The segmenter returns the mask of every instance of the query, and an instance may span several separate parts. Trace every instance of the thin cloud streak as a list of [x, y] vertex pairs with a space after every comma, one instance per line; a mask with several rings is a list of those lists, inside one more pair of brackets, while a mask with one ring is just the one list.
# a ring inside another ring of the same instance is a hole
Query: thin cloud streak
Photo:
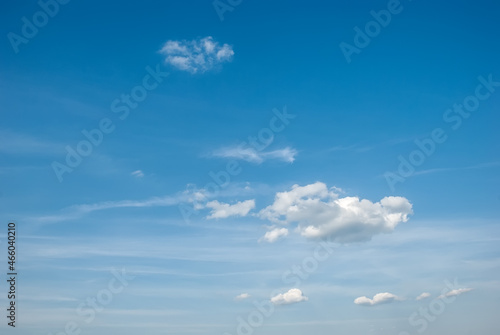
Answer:
[[242, 160], [253, 163], [260, 164], [268, 160], [276, 160], [291, 163], [295, 162], [295, 157], [298, 153], [296, 149], [289, 147], [287, 147], [270, 151], [258, 151], [253, 148], [244, 148], [240, 146], [235, 147], [228, 147], [216, 150], [211, 155], [212, 157], [229, 158]]
[[446, 172], [456, 171], [473, 170], [491, 168], [498, 167], [500, 166], [500, 162], [489, 162], [491, 163], [486, 163], [475, 165], [463, 167], [447, 168], [437, 168], [418, 171], [417, 171], [412, 175], [422, 175], [435, 173]]

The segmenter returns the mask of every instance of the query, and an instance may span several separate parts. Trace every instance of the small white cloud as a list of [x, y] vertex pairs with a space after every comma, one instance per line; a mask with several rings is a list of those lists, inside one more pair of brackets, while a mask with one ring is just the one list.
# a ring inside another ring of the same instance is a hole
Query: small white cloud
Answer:
[[250, 294], [246, 293], [243, 293], [235, 297], [235, 300], [239, 301], [242, 300], [250, 298]]
[[375, 203], [368, 200], [355, 197], [349, 197], [339, 198], [336, 189], [329, 188], [323, 183], [318, 182], [304, 186], [293, 185], [291, 190], [276, 193], [274, 203], [259, 212], [259, 217], [275, 223], [285, 224], [298, 223], [297, 230], [306, 238], [331, 238], [334, 242], [345, 243], [367, 241], [377, 234], [392, 232], [399, 223], [408, 221], [408, 217], [412, 212], [412, 204], [404, 197], [386, 197]]
[[416, 298], [417, 301], [429, 298], [430, 296], [431, 298], [431, 294], [427, 292], [425, 292], [421, 294]]
[[207, 203], [206, 207], [212, 209], [210, 215], [207, 216], [207, 219], [213, 219], [226, 218], [232, 216], [246, 216], [251, 209], [255, 208], [255, 200], [249, 200], [238, 202], [235, 204], [220, 203], [219, 201], [215, 200]]
[[354, 303], [358, 305], [371, 306], [382, 304], [390, 303], [401, 300], [399, 297], [393, 294], [386, 292], [384, 293], [379, 293], [374, 296], [373, 299], [371, 299], [365, 296], [359, 297], [354, 300]]
[[283, 294], [279, 294], [271, 298], [271, 302], [276, 305], [282, 305], [298, 303], [303, 301], [307, 301], [309, 299], [305, 296], [304, 296], [301, 290], [296, 288], [292, 288], [294, 289], [291, 289], [287, 292]]
[[248, 147], [239, 146], [235, 147], [228, 147], [217, 150], [211, 154], [215, 157], [229, 158], [243, 160], [253, 163], [260, 164], [267, 160], [271, 160], [273, 159], [283, 161], [289, 163], [293, 163], [297, 154], [297, 150], [289, 147], [284, 148], [271, 151], [258, 151], [254, 148]]
[[204, 38], [188, 41], [184, 40], [180, 41], [174, 41], [170, 40], [166, 42], [160, 51], [165, 57], [165, 62], [180, 70], [192, 73], [202, 73], [212, 69], [222, 63], [231, 61], [234, 54], [234, 52], [231, 46], [227, 44], [223, 44], [222, 46], [210, 36]]
[[279, 238], [287, 236], [289, 232], [288, 229], [284, 228], [276, 228], [266, 232], [266, 234], [258, 241], [265, 241], [271, 243], [272, 243], [278, 240]]
[[230, 61], [234, 53], [233, 49], [228, 44], [224, 44], [222, 47], [222, 48], [217, 51], [217, 59], [220, 61]]
[[135, 170], [137, 171], [134, 171], [130, 174], [133, 176], [138, 177], [136, 178], [140, 178], [144, 177], [144, 173], [140, 170]]
[[474, 290], [471, 288], [458, 288], [460, 289], [455, 289], [450, 291], [443, 295], [438, 296], [438, 299], [442, 299], [443, 298], [457, 296], [462, 294]]

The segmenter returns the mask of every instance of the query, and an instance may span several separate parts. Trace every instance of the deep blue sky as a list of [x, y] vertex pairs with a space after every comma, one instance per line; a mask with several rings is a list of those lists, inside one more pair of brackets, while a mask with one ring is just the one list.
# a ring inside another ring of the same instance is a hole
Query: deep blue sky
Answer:
[[[269, 296], [270, 291], [292, 289], [281, 281], [281, 273], [310, 254], [316, 243], [303, 237], [291, 218], [288, 237], [269, 244], [259, 240], [273, 223], [258, 213], [272, 203], [276, 193], [319, 182], [342, 189], [340, 197], [358, 197], [375, 203], [388, 196], [404, 197], [412, 205], [413, 214], [388, 234], [373, 236], [373, 240], [338, 246], [339, 250], [301, 288], [308, 301], [282, 307], [258, 330], [260, 334], [332, 334], [397, 334], [401, 331], [416, 332], [405, 319], [419, 307], [413, 298], [424, 291], [438, 297], [444, 280], [457, 278], [464, 288], [472, 288], [430, 326], [427, 334], [496, 334], [500, 325], [486, 310], [498, 310], [498, 220], [500, 200], [499, 120], [500, 85], [454, 130], [443, 118], [447, 110], [475, 93], [480, 77], [500, 81], [499, 5], [491, 1], [401, 1], [402, 10], [348, 64], [338, 45], [343, 42], [354, 45], [355, 26], [362, 28], [373, 19], [369, 12], [387, 9], [387, 1], [243, 1], [220, 20], [211, 1], [72, 1], [60, 6], [58, 13], [16, 52], [7, 38], [10, 32], [21, 35], [24, 15], [30, 20], [40, 8], [36, 1], [19, 1], [2, 5], [1, 24], [4, 37], [0, 46], [0, 102], [4, 115], [0, 126], [0, 206], [4, 222], [15, 219], [19, 224], [24, 287], [24, 319], [19, 321], [25, 334], [57, 332], [71, 319], [82, 323], [74, 308], [108, 284], [111, 268], [125, 267], [138, 276], [86, 329], [104, 334], [117, 324], [128, 326], [113, 331], [150, 334], [163, 333], [234, 334], [238, 316], [252, 310], [251, 300]], [[260, 161], [237, 159], [242, 170], [220, 193], [205, 200], [227, 204], [255, 200], [255, 206], [247, 213], [218, 220], [209, 219], [210, 209], [205, 206], [186, 223], [176, 205], [192, 206], [193, 187], [202, 191], [211, 180], [209, 173], [224, 170], [232, 154], [234, 158], [238, 144], [259, 133], [283, 107], [295, 117], [265, 150], [254, 152]], [[220, 49], [226, 44], [233, 54], [216, 60], [216, 66], [195, 72], [169, 64], [167, 53], [161, 51], [168, 41], [191, 45], [209, 37]], [[84, 138], [81, 131], [97, 128], [102, 118], [110, 118], [116, 128], [60, 183], [52, 167], [53, 162], [64, 163], [67, 145], [73, 148]], [[414, 141], [428, 139], [435, 128], [442, 128], [447, 137], [406, 180], [391, 187], [384, 176], [398, 170], [400, 156], [406, 159], [417, 147]], [[124, 121], [111, 111], [111, 102], [141, 84], [149, 66], [170, 73]], [[388, 291], [407, 300], [369, 308], [351, 303], [355, 298]], [[234, 303], [234, 296], [246, 292], [253, 298]], [[81, 205], [93, 205], [101, 210], [82, 210]], [[130, 310], [137, 311], [138, 321], [129, 318]], [[170, 199], [159, 205], [154, 199]], [[470, 320], [459, 324], [465, 314]]]

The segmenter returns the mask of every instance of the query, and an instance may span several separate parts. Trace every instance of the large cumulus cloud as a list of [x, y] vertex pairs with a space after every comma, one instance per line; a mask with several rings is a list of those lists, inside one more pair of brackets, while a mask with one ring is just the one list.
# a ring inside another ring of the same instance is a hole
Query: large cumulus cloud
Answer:
[[333, 241], [341, 243], [358, 242], [370, 240], [374, 235], [392, 232], [399, 223], [408, 221], [408, 217], [412, 212], [412, 205], [406, 198], [393, 196], [385, 197], [376, 202], [356, 197], [339, 197], [335, 189], [329, 189], [322, 181], [304, 186], [294, 185], [290, 191], [278, 192], [275, 197], [274, 203], [259, 212], [259, 216], [272, 222], [285, 225], [296, 223], [300, 234], [308, 238], [328, 238]]

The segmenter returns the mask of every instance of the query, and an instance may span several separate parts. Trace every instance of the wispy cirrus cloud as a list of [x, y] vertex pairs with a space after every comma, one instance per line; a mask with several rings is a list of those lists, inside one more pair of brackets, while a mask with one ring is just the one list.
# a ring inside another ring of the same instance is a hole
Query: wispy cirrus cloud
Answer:
[[144, 174], [142, 170], [137, 170], [135, 171], [134, 171], [130, 174], [133, 176], [137, 178], [143, 178], [144, 176]]
[[31, 154], [48, 155], [60, 153], [63, 148], [64, 147], [60, 144], [35, 137], [31, 135], [19, 133], [7, 130], [0, 130], [0, 152], [6, 154]]
[[500, 162], [488, 162], [490, 163], [486, 163], [469, 166], [462, 167], [444, 168], [437, 168], [429, 169], [418, 171], [415, 172], [414, 175], [422, 175], [435, 173], [446, 172], [459, 171], [470, 170], [474, 170], [490, 168], [500, 167]]
[[141, 200], [106, 201], [92, 204], [85, 204], [73, 205], [62, 209], [59, 213], [52, 215], [41, 216], [29, 219], [33, 222], [42, 223], [55, 223], [68, 220], [75, 220], [93, 212], [98, 211], [119, 208], [129, 208], [173, 206], [187, 200], [186, 195], [180, 195], [178, 196], [173, 196], [153, 197]]
[[233, 147], [225, 147], [215, 151], [210, 155], [213, 157], [230, 158], [235, 159], [242, 160], [253, 163], [260, 164], [267, 160], [277, 160], [289, 163], [293, 163], [295, 161], [295, 157], [298, 153], [296, 149], [289, 147], [287, 147], [270, 151], [258, 151], [253, 148], [245, 148], [241, 146], [235, 146]]
[[225, 62], [230, 62], [234, 54], [232, 46], [225, 44], [221, 45], [210, 36], [201, 39], [187, 40], [168, 40], [159, 52], [166, 57], [164, 62], [179, 70], [189, 72], [193, 74], [206, 72]]
[[368, 146], [363, 146], [352, 144], [354, 145], [346, 145], [348, 146], [342, 145], [338, 145], [330, 148], [325, 151], [330, 152], [337, 152], [341, 151], [358, 152], [364, 152], [368, 151], [372, 149], [372, 147]]
[[472, 288], [458, 288], [460, 289], [455, 289], [448, 292], [439, 296], [438, 295], [438, 299], [442, 299], [444, 298], [457, 296], [467, 292], [469, 292], [473, 290]]

